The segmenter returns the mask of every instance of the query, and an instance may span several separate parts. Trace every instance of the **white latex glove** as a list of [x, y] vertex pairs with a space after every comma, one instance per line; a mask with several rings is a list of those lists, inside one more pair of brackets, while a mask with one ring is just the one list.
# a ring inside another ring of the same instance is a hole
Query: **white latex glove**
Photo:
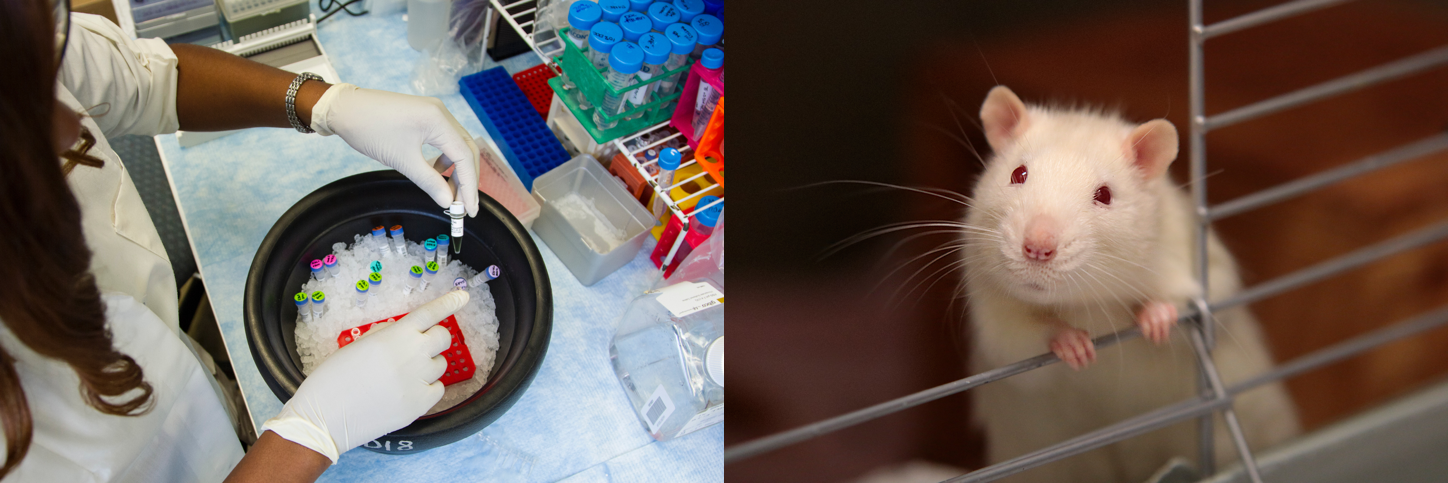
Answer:
[[342, 453], [406, 426], [422, 415], [442, 398], [445, 386], [438, 380], [448, 365], [439, 354], [451, 345], [451, 337], [447, 329], [436, 324], [465, 305], [469, 299], [467, 291], [453, 291], [413, 311], [395, 323], [370, 331], [367, 335], [336, 351], [309, 375], [278, 415], [264, 423], [263, 430], [271, 430], [279, 436], [325, 455], [335, 464]]
[[[475, 216], [478, 209], [479, 150], [468, 134], [438, 99], [360, 88], [354, 85], [343, 83], [329, 87], [312, 109], [311, 128], [324, 136], [336, 134], [357, 151], [401, 173], [429, 194], [439, 206], [446, 208], [456, 199], [463, 202], [469, 216]], [[443, 154], [430, 163], [422, 157], [421, 147], [425, 143], [441, 150]], [[456, 166], [450, 186], [440, 174], [451, 166]]]

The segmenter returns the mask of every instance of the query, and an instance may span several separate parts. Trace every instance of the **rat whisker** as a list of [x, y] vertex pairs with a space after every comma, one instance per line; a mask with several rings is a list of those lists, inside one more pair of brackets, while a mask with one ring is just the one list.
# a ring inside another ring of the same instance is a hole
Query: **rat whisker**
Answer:
[[881, 182], [861, 180], [830, 180], [806, 184], [798, 187], [784, 189], [783, 191], [788, 191], [811, 188], [834, 184], [859, 184], [878, 187], [895, 189], [938, 197], [969, 208], [973, 207], [971, 198], [957, 192], [941, 188], [927, 187], [913, 187]]

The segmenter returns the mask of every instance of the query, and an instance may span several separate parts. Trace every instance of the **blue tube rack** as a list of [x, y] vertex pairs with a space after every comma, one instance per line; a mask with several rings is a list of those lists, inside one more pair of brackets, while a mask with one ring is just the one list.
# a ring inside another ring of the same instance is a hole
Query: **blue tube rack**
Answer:
[[531, 191], [533, 179], [569, 160], [569, 155], [521, 90], [503, 67], [497, 67], [463, 77], [459, 81], [460, 91], [518, 176], [525, 188]]

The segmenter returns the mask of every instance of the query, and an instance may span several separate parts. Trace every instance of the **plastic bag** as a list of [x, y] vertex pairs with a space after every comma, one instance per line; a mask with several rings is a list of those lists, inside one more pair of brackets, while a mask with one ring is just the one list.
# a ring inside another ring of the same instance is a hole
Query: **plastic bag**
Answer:
[[489, 19], [493, 13], [488, 0], [457, 0], [452, 2], [448, 19], [448, 33], [433, 46], [426, 49], [416, 63], [411, 82], [414, 92], [419, 95], [439, 96], [458, 92], [458, 80], [463, 76], [472, 74], [493, 66], [494, 62], [486, 54], [486, 42], [489, 35]]
[[570, 7], [577, 0], [538, 0], [537, 5], [537, 15], [532, 33], [532, 39], [538, 50], [546, 59], [561, 56], [564, 48], [562, 41], [558, 34], [558, 29], [567, 26], [567, 15]]
[[715, 282], [722, 291], [724, 284], [723, 280], [724, 262], [724, 216], [721, 212], [720, 218], [712, 234], [700, 245], [693, 250], [678, 266], [669, 277], [660, 279], [653, 284], [652, 288], [657, 289], [686, 280], [707, 279]]

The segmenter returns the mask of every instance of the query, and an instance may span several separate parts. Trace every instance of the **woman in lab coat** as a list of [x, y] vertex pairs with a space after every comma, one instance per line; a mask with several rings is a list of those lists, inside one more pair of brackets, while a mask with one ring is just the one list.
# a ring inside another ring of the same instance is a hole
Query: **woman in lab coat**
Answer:
[[[406, 175], [444, 207], [457, 198], [476, 214], [477, 147], [438, 100], [325, 84], [206, 48], [127, 38], [117, 26], [101, 17], [69, 13], [65, 0], [0, 0], [0, 97], [0, 263], [0, 415], [3, 481], [312, 481], [347, 450], [409, 424], [440, 399], [444, 388], [437, 380], [447, 365], [438, 355], [451, 340], [444, 328], [432, 325], [467, 302], [466, 292], [454, 292], [411, 313], [407, 318], [337, 352], [309, 376], [244, 457], [211, 374], [201, 368], [195, 349], [178, 325], [176, 290], [166, 253], [129, 176], [105, 139], [110, 136], [271, 126], [338, 135], [356, 149]], [[434, 163], [423, 160], [419, 147], [427, 142], [444, 152]], [[457, 174], [450, 183], [437, 173], [455, 164]]]

